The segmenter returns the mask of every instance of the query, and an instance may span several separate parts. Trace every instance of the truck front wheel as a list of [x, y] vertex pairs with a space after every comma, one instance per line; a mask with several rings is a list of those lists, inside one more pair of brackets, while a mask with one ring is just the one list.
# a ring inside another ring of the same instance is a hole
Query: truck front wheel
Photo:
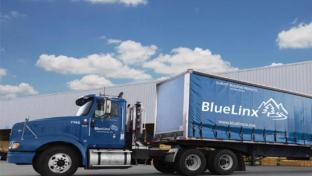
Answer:
[[39, 165], [38, 157], [36, 157], [33, 161], [32, 165], [34, 170], [38, 173], [40, 174]]
[[40, 174], [44, 175], [45, 176], [69, 176], [73, 175], [76, 171], [79, 165], [79, 154], [70, 148], [69, 148], [65, 146], [54, 146], [56, 147], [49, 148], [41, 153], [38, 159], [38, 165], [40, 168]]
[[210, 157], [208, 165], [208, 169], [209, 169], [211, 173], [221, 175], [228, 175], [232, 173], [236, 170], [238, 163], [237, 155], [230, 150], [223, 149], [225, 150], [218, 150], [214, 151]]
[[204, 153], [197, 149], [186, 149], [188, 150], [183, 150], [178, 154], [175, 164], [176, 162], [176, 167], [179, 173], [180, 173], [187, 176], [193, 176], [198, 175], [204, 172], [206, 168], [206, 159]]

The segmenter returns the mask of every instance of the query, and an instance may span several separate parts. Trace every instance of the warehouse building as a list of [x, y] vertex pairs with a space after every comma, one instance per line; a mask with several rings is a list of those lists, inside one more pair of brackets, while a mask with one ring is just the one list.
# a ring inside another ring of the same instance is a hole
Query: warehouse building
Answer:
[[[74, 101], [79, 97], [88, 94], [95, 94], [104, 93], [107, 95], [117, 95], [121, 92], [124, 92], [124, 97], [128, 102], [129, 104], [133, 104], [139, 101], [143, 103], [144, 109], [144, 116], [146, 119], [146, 123], [153, 123], [155, 118], [156, 96], [156, 87], [157, 81], [150, 82], [122, 85], [118, 86], [86, 91], [77, 91], [35, 96], [23, 97], [10, 100], [0, 101], [0, 130], [10, 129], [14, 123], [21, 121], [28, 117], [32, 120], [33, 119], [48, 117], [76, 115], [77, 107]], [[312, 60], [303, 62], [266, 67], [247, 69], [219, 74], [222, 76], [234, 79], [258, 84], [301, 93], [305, 94], [312, 95]]]
[[[92, 94], [118, 95], [120, 92], [124, 92], [124, 97], [131, 105], [138, 101], [143, 103], [144, 111], [143, 117], [146, 123], [154, 123], [156, 106], [156, 88], [157, 82], [153, 81], [151, 82], [147, 82], [122, 85], [117, 86], [85, 91], [76, 91], [43, 95], [24, 97], [8, 100], [0, 100], [0, 158], [5, 159], [6, 154], [8, 147], [8, 140], [11, 127], [14, 123], [24, 121], [26, 117], [31, 120], [48, 117], [65, 116], [71, 116], [75, 115], [78, 108], [75, 104], [75, 100], [83, 95]], [[291, 91], [298, 92], [304, 94], [312, 95], [312, 60], [297, 63], [266, 67], [247, 69], [224, 73], [218, 75], [237, 80], [244, 81]], [[151, 131], [153, 125], [149, 125]]]
[[308, 61], [281, 65], [264, 67], [248, 69], [241, 70], [237, 71], [229, 72], [221, 74], [222, 76], [230, 78], [237, 80], [249, 82], [267, 86], [274, 87], [282, 89], [296, 92], [304, 94], [312, 95], [312, 60]]

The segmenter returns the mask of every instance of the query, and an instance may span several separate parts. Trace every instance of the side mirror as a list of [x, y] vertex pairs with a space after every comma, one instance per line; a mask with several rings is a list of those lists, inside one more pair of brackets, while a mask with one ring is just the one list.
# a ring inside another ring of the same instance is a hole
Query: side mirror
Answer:
[[110, 114], [111, 112], [111, 100], [110, 99], [106, 99], [103, 106], [104, 106], [103, 109], [105, 114]]

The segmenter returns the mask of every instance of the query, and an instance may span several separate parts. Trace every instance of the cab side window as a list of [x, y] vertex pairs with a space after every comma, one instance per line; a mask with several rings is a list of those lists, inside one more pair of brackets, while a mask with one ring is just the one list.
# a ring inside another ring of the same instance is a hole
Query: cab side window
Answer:
[[113, 101], [111, 106], [112, 106], [111, 112], [111, 116], [113, 117], [118, 116], [119, 112], [118, 114], [119, 110], [119, 106], [118, 103], [114, 102]]
[[98, 118], [104, 118], [105, 117], [104, 106], [104, 101], [97, 101], [97, 104], [95, 112], [95, 117]]
[[104, 101], [102, 100], [97, 102], [97, 106], [95, 112], [95, 117], [98, 118], [109, 118], [118, 116], [119, 112], [119, 106], [117, 102], [112, 101], [111, 106], [111, 113], [109, 114], [105, 114], [104, 109]]

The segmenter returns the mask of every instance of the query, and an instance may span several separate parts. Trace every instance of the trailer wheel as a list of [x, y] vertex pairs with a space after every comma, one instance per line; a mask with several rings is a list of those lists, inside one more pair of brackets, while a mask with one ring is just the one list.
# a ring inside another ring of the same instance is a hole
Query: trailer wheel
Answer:
[[38, 159], [39, 163], [40, 170], [40, 174], [44, 175], [45, 176], [69, 176], [73, 175], [76, 171], [79, 165], [79, 154], [70, 148], [63, 146], [54, 146], [56, 147], [49, 148], [41, 153]]
[[171, 174], [175, 172], [174, 164], [168, 163], [166, 162], [162, 159], [153, 159], [153, 164], [155, 169], [162, 173], [169, 174]]
[[187, 150], [182, 150], [177, 157], [175, 164], [176, 164], [176, 167], [179, 173], [188, 176], [193, 176], [198, 175], [204, 172], [206, 168], [206, 159], [204, 153], [197, 149], [189, 149]]
[[236, 155], [230, 150], [217, 150], [213, 152], [213, 153], [210, 157], [208, 167], [211, 173], [221, 175], [228, 175], [232, 173], [236, 170], [238, 164], [238, 160]]

